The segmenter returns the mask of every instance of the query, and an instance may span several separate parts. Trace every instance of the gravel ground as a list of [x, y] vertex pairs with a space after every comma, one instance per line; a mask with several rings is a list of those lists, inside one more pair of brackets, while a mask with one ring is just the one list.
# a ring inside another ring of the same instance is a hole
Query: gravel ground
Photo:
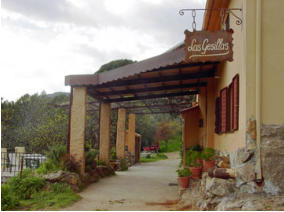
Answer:
[[[82, 196], [81, 200], [62, 210], [79, 210], [83, 211], [106, 210], [175, 210], [173, 202], [178, 199], [178, 190], [176, 169], [178, 168], [179, 160], [179, 156], [178, 151], [174, 153], [167, 153], [169, 159], [150, 163], [138, 164], [129, 168], [129, 170], [124, 172], [116, 172], [116, 175], [102, 179], [98, 182], [89, 186], [89, 187], [79, 194]], [[170, 186], [169, 183], [176, 184]]]

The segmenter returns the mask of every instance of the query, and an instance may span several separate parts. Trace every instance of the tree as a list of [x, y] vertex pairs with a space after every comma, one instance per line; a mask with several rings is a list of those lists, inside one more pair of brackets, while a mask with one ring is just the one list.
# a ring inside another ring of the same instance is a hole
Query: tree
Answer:
[[101, 66], [99, 70], [96, 72], [94, 73], [101, 73], [103, 72], [112, 70], [129, 64], [131, 64], [137, 62], [132, 60], [126, 59], [120, 59], [118, 60], [114, 60], [105, 64]]
[[[1, 146], [12, 149], [17, 146], [24, 146], [28, 152], [36, 152], [40, 153], [47, 149], [50, 146], [57, 144], [63, 144], [67, 142], [68, 124], [68, 111], [61, 108], [57, 108], [53, 105], [54, 101], [54, 98], [49, 98], [46, 94], [42, 93], [41, 95], [35, 94], [31, 96], [27, 94], [23, 96], [15, 102], [11, 102], [5, 101], [0, 103], [2, 108], [1, 113], [2, 118], [1, 123], [2, 128], [1, 131]], [[60, 99], [61, 102], [65, 97], [62, 96]]]

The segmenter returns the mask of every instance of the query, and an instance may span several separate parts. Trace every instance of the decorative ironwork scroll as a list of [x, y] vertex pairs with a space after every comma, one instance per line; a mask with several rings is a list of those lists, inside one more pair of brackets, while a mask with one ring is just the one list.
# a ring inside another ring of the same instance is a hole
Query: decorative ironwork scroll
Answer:
[[[233, 11], [238, 11], [242, 12], [242, 9], [240, 8], [228, 8], [230, 9], [224, 8], [215, 8], [209, 9], [211, 8], [207, 8], [203, 9], [183, 9], [179, 10], [179, 13], [182, 17], [186, 11], [190, 11], [192, 12], [192, 16], [194, 16], [193, 20], [193, 24], [195, 22], [196, 12], [197, 11], [202, 11], [213, 10], [220, 11], [220, 16], [222, 12], [223, 13], [226, 14], [230, 15], [230, 14], [236, 19], [235, 23], [237, 24], [235, 25], [241, 25], [243, 21], [242, 22], [242, 18], [235, 14]], [[196, 23], [195, 24], [196, 26]]]

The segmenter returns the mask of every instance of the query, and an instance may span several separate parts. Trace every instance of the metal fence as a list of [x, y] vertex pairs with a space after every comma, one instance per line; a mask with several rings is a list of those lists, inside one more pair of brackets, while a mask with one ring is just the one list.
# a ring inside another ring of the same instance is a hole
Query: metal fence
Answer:
[[39, 167], [41, 163], [43, 163], [46, 159], [47, 158], [43, 155], [34, 153], [28, 154], [30, 153], [17, 153], [1, 152], [1, 177], [8, 178], [16, 175], [26, 168], [28, 168], [35, 169]]

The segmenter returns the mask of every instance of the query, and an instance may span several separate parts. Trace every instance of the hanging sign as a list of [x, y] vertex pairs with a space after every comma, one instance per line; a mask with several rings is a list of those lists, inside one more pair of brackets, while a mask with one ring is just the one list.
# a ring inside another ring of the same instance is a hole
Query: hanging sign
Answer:
[[198, 62], [221, 61], [227, 61], [225, 60], [231, 61], [233, 60], [232, 39], [233, 41], [232, 35], [233, 31], [226, 31], [224, 30], [212, 32], [206, 31], [197, 31], [191, 32], [187, 30], [185, 32], [185, 49], [186, 53], [185, 62]]

